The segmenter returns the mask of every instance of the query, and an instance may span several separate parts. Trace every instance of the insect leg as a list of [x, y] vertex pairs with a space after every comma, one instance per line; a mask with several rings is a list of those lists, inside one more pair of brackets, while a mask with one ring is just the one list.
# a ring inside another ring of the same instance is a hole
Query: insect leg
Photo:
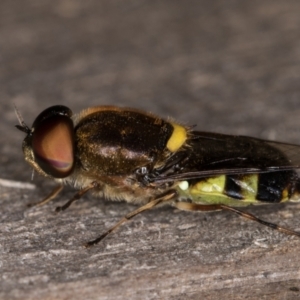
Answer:
[[194, 211], [206, 211], [223, 210], [227, 210], [235, 213], [245, 218], [259, 223], [270, 228], [274, 229], [286, 234], [295, 236], [300, 237], [300, 233], [297, 232], [293, 230], [283, 227], [280, 226], [276, 224], [268, 222], [258, 218], [251, 214], [226, 205], [221, 204], [211, 205], [202, 205], [193, 203], [179, 202], [174, 204], [174, 206], [181, 210]]
[[172, 205], [181, 210], [192, 211], [210, 211], [221, 210], [222, 208], [221, 206], [216, 204], [208, 205], [201, 205], [193, 203], [183, 202], [178, 202]]
[[38, 202], [34, 203], [30, 203], [26, 206], [31, 207], [36, 206], [40, 206], [44, 205], [49, 202], [53, 199], [62, 191], [63, 187], [62, 185], [59, 185], [53, 189], [50, 194], [45, 197], [45, 198]]
[[103, 239], [109, 234], [119, 227], [121, 225], [127, 221], [131, 219], [137, 215], [147, 210], [149, 210], [159, 204], [170, 200], [177, 196], [177, 192], [174, 190], [172, 190], [152, 200], [146, 204], [131, 212], [126, 215], [118, 222], [97, 238], [91, 241], [87, 242], [84, 246], [87, 248], [92, 246], [98, 243]]
[[300, 233], [290, 229], [283, 227], [280, 226], [276, 224], [268, 222], [258, 218], [253, 215], [249, 213], [244, 212], [232, 207], [230, 207], [226, 205], [220, 205], [221, 209], [230, 211], [235, 213], [243, 217], [248, 219], [259, 223], [270, 228], [274, 229], [278, 231], [289, 235], [293, 235], [299, 237], [300, 237]]
[[85, 188], [81, 190], [80, 190], [68, 201], [62, 206], [60, 206], [56, 207], [55, 212], [59, 212], [65, 210], [74, 202], [78, 200], [85, 194], [90, 190], [98, 186], [98, 184], [97, 182], [93, 182]]

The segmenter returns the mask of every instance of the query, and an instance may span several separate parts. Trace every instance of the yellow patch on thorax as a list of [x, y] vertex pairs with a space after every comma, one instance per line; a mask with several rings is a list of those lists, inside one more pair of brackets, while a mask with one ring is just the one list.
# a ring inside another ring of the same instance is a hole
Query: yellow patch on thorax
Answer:
[[187, 132], [186, 128], [180, 125], [173, 123], [171, 123], [174, 129], [172, 134], [167, 143], [167, 149], [172, 152], [176, 152], [185, 142], [187, 138]]

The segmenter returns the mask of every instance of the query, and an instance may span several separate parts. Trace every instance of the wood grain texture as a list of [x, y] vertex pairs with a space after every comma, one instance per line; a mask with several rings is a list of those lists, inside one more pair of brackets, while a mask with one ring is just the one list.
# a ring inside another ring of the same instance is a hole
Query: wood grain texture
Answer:
[[[0, 177], [11, 181], [30, 182], [31, 170], [24, 162], [21, 150], [22, 134], [13, 127], [17, 121], [11, 103], [15, 102], [29, 126], [41, 110], [51, 105], [62, 104], [77, 112], [86, 107], [97, 105], [119, 105], [144, 109], [167, 117], [171, 116], [186, 124], [197, 124], [201, 130], [248, 135], [291, 142], [300, 143], [300, 2], [289, 0], [247, 1], [133, 1], [95, 1], [3, 0], [0, 4], [0, 106], [1, 110], [0, 143]], [[221, 299], [300, 299], [300, 242], [297, 238], [286, 236], [226, 212], [202, 213], [179, 212], [169, 207], [159, 208], [136, 217], [95, 247], [88, 249], [82, 247], [83, 243], [97, 236], [135, 207], [124, 203], [111, 203], [88, 195], [63, 213], [55, 214], [53, 209], [75, 194], [72, 188], [66, 188], [58, 200], [45, 206], [28, 209], [25, 205], [39, 200], [51, 190], [53, 183], [37, 176], [32, 183], [36, 186], [35, 190], [0, 186], [1, 203], [0, 218], [0, 299]], [[248, 208], [248, 211], [264, 219], [300, 230], [300, 204], [285, 205]]]

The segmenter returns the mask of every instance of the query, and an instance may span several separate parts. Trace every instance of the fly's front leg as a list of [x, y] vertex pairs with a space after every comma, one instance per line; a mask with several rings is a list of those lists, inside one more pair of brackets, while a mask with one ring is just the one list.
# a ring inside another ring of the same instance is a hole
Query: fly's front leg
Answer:
[[56, 207], [55, 212], [59, 212], [65, 210], [74, 202], [78, 200], [85, 194], [90, 190], [98, 187], [100, 185], [96, 182], [92, 182], [91, 184], [81, 190], [80, 190], [68, 201], [62, 206], [60, 206]]
[[126, 215], [118, 222], [101, 235], [97, 238], [91, 241], [87, 242], [84, 246], [86, 247], [90, 247], [98, 243], [103, 239], [109, 234], [115, 230], [121, 225], [127, 221], [131, 219], [137, 215], [143, 212], [151, 209], [161, 203], [169, 201], [177, 197], [177, 193], [175, 190], [171, 190], [163, 194], [152, 200], [146, 204], [131, 212]]
[[[67, 202], [62, 206], [56, 207], [55, 211], [57, 212], [62, 211], [66, 209], [74, 202], [78, 200], [86, 193], [90, 190], [99, 186], [97, 182], [93, 182], [85, 188], [81, 190], [80, 190]], [[27, 205], [30, 207], [37, 206], [41, 206], [46, 204], [52, 200], [57, 197], [58, 194], [62, 191], [63, 187], [63, 185], [59, 185], [52, 190], [50, 194], [40, 201], [36, 203], [31, 203]]]
[[44, 205], [49, 202], [53, 199], [57, 197], [58, 194], [62, 191], [63, 187], [63, 185], [59, 185], [52, 190], [50, 194], [45, 197], [45, 198], [38, 202], [34, 203], [29, 203], [27, 206], [29, 207], [40, 206]]

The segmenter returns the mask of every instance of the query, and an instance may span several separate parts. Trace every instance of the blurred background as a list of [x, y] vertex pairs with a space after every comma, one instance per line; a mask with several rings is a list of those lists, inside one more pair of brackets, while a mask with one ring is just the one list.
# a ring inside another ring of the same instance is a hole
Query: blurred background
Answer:
[[[206, 0], [168, 1], [117, 1], [91, 1], [65, 0], [53, 1], [21, 0], [17, 1], [1, 0], [0, 7], [0, 106], [2, 113], [0, 132], [2, 137], [1, 160], [21, 159], [20, 150], [21, 135], [12, 128], [16, 121], [12, 102], [16, 104], [26, 122], [31, 125], [37, 114], [50, 105], [61, 104], [69, 106], [75, 113], [88, 106], [103, 105], [116, 105], [140, 108], [167, 117], [172, 117], [186, 124], [192, 125], [197, 124], [200, 130], [252, 135], [264, 138], [285, 140], [291, 142], [299, 142], [300, 90], [300, 4], [296, 1], [210, 1]], [[1, 163], [0, 171], [9, 177], [21, 175], [19, 170], [4, 170]]]
[[[71, 0], [1, 0], [0, 5], [0, 156], [0, 177], [13, 180], [30, 181], [31, 170], [24, 161], [21, 146], [24, 135], [13, 127], [17, 124], [13, 103], [17, 106], [26, 123], [30, 126], [38, 114], [48, 106], [59, 104], [68, 106], [76, 113], [89, 106], [106, 105], [115, 105], [138, 108], [158, 114], [166, 118], [170, 117], [189, 125], [197, 125], [198, 130], [247, 135], [300, 144], [300, 2], [292, 0], [268, 0], [264, 1], [250, 0], [189, 0], [181, 1], [167, 0], [163, 1], [127, 0], [91, 0], [87, 1]], [[222, 260], [222, 248], [208, 252]], [[70, 276], [74, 278], [80, 274], [70, 266]], [[7, 199], [5, 209], [14, 212]], [[36, 176], [36, 182], [42, 185], [44, 180]], [[40, 188], [36, 198], [40, 197], [45, 191]], [[185, 243], [182, 260], [188, 251]], [[166, 271], [168, 264], [162, 262], [161, 267]], [[187, 259], [184, 265], [193, 267], [194, 263], [189, 264]], [[145, 261], [141, 260], [136, 265], [143, 266]], [[18, 204], [19, 213], [25, 207]], [[19, 220], [24, 217], [20, 214], [14, 219]], [[35, 273], [24, 268], [25, 273]], [[203, 257], [196, 261], [201, 265]], [[233, 245], [228, 245], [229, 254]], [[159, 248], [157, 256], [161, 257]]]

